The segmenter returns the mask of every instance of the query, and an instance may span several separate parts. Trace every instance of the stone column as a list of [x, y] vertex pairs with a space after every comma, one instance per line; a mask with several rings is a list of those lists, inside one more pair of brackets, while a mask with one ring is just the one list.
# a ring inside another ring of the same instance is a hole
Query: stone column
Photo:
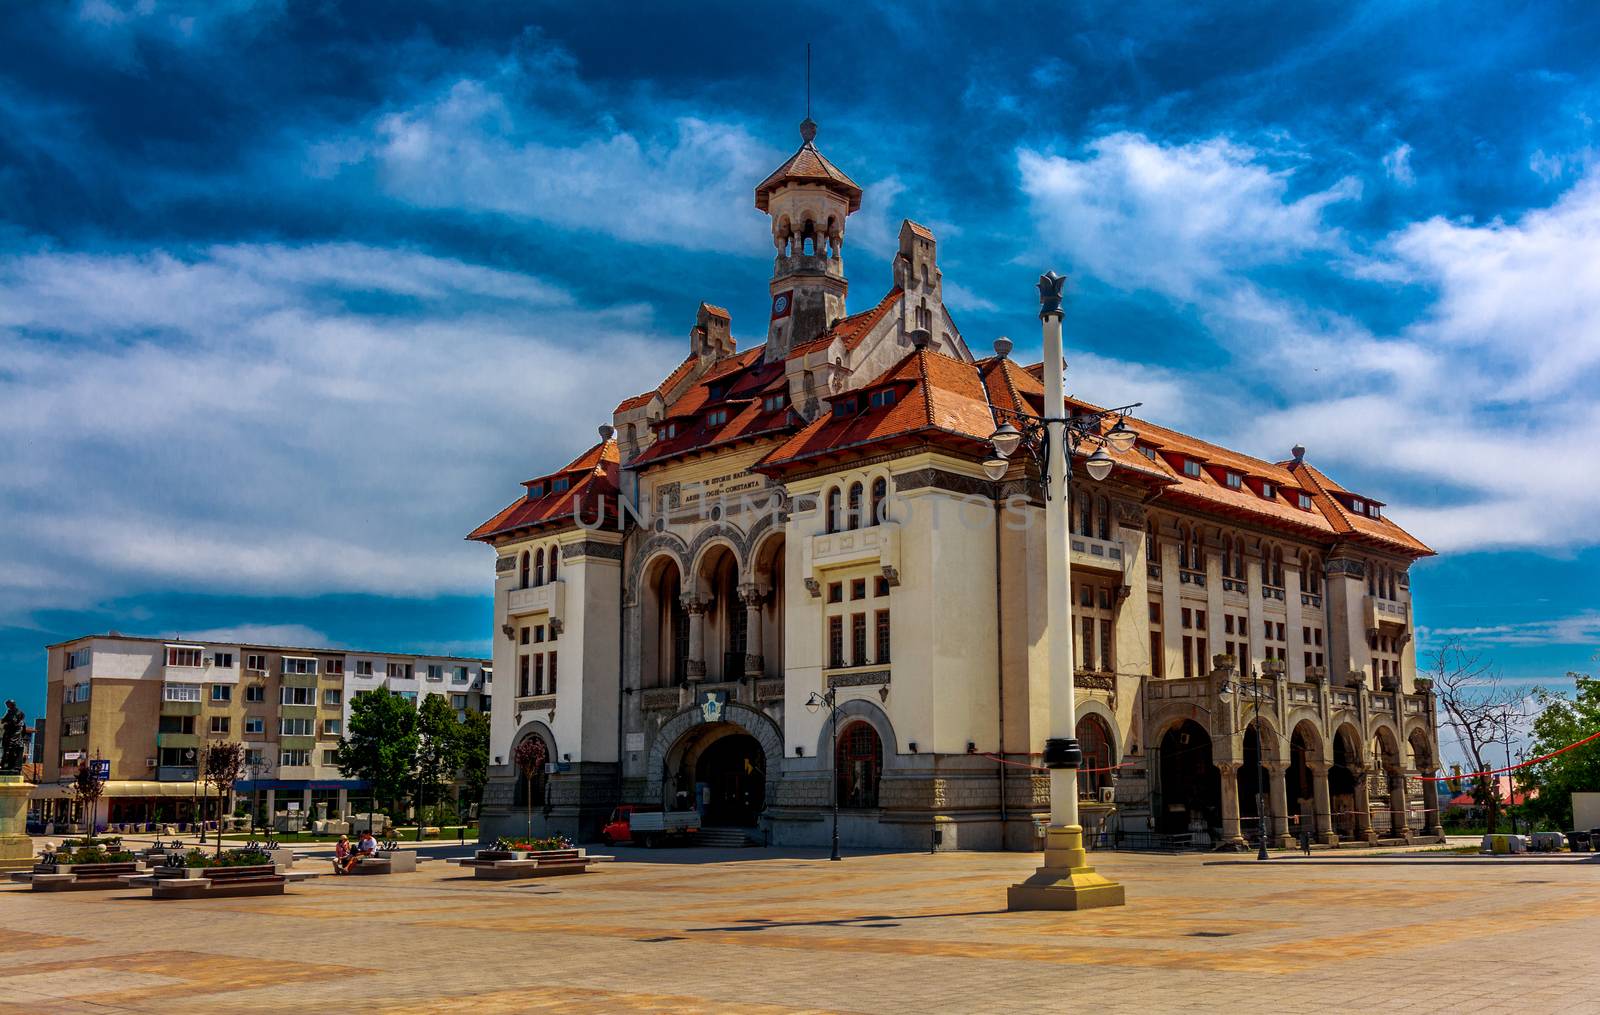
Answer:
[[1295, 844], [1289, 832], [1286, 782], [1287, 764], [1279, 761], [1267, 762], [1269, 794], [1270, 830], [1271, 838], [1269, 842], [1288, 849]]
[[1245, 844], [1241, 829], [1237, 774], [1242, 762], [1234, 761], [1217, 763], [1221, 781], [1221, 802], [1222, 838], [1225, 844], [1238, 848], [1244, 848]]
[[349, 821], [348, 806], [349, 808], [348, 795], [349, 791], [345, 788], [340, 788], [337, 792], [337, 804], [340, 821]]
[[1351, 770], [1354, 780], [1354, 796], [1356, 815], [1356, 836], [1359, 840], [1371, 843], [1376, 842], [1377, 837], [1371, 823], [1370, 802], [1368, 787], [1368, 770], [1363, 766]]
[[1325, 844], [1333, 845], [1337, 843], [1337, 836], [1333, 830], [1328, 779], [1329, 763], [1322, 761], [1307, 761], [1312, 775], [1314, 810], [1314, 831], [1316, 840]]
[[1391, 835], [1407, 841], [1411, 838], [1405, 771], [1396, 769], [1388, 772], [1388, 782], [1390, 794]]
[[698, 681], [706, 676], [706, 664], [704, 654], [704, 616], [707, 606], [706, 602], [697, 598], [691, 593], [685, 593], [681, 600], [688, 617], [689, 631], [688, 658], [686, 662], [686, 675], [689, 681]]
[[756, 584], [747, 584], [739, 586], [739, 595], [745, 606], [747, 612], [746, 629], [746, 641], [744, 661], [744, 675], [758, 679], [763, 675], [764, 665], [763, 655], [762, 608], [766, 598], [765, 591]]
[[[1441, 818], [1439, 801], [1438, 782], [1430, 780], [1423, 782], [1424, 806], [1426, 810], [1422, 823], [1425, 835], [1442, 838], [1444, 834]], [[1430, 776], [1437, 775], [1436, 771], [1431, 771], [1423, 774]]]
[[265, 820], [266, 828], [270, 831], [275, 829], [276, 790], [272, 789], [265, 790], [266, 798], [266, 813]]

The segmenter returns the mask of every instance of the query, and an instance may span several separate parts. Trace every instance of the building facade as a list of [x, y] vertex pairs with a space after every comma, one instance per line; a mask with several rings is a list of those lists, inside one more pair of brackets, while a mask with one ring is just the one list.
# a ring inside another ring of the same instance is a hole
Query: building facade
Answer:
[[493, 671], [487, 660], [204, 641], [165, 640], [109, 634], [80, 637], [48, 647], [48, 701], [56, 703], [44, 730], [42, 783], [36, 793], [45, 814], [70, 821], [70, 784], [80, 765], [96, 760], [109, 768], [99, 819], [113, 824], [192, 821], [207, 791], [197, 764], [206, 741], [239, 741], [246, 750], [245, 774], [234, 792], [251, 795], [268, 815], [293, 802], [307, 814], [318, 801], [345, 814], [352, 800], [367, 797], [365, 784], [344, 778], [332, 760], [357, 695], [382, 687], [419, 702], [428, 694], [447, 695], [455, 709], [491, 712]]
[[[725, 309], [700, 303], [684, 361], [655, 388], [620, 403], [594, 446], [560, 471], [524, 482], [524, 495], [470, 535], [495, 549], [495, 668], [510, 681], [494, 716], [484, 835], [526, 827], [589, 836], [617, 802], [699, 808], [704, 821], [782, 843], [826, 843], [835, 793], [847, 845], [1037, 849], [1048, 808], [1047, 777], [1035, 767], [1049, 724], [1044, 649], [1043, 509], [1037, 477], [1020, 458], [998, 483], [981, 469], [997, 427], [1043, 408], [1042, 366], [1016, 364], [1004, 339], [977, 356], [944, 306], [935, 235], [911, 220], [901, 226], [890, 292], [851, 315], [843, 254], [846, 220], [860, 205], [861, 189], [818, 151], [808, 119], [799, 151], [756, 188], [756, 206], [770, 215], [775, 252], [765, 342], [740, 350]], [[1173, 835], [1234, 845], [1262, 829], [1279, 842], [1307, 827], [1324, 843], [1437, 834], [1436, 794], [1416, 777], [1438, 767], [1435, 704], [1416, 672], [1408, 566], [1431, 551], [1385, 516], [1380, 502], [1333, 482], [1298, 447], [1278, 461], [1250, 457], [1130, 416], [1138, 441], [1099, 483], [1072, 461], [1072, 602], [1086, 814], [1129, 841]], [[831, 689], [838, 713], [805, 704]]]

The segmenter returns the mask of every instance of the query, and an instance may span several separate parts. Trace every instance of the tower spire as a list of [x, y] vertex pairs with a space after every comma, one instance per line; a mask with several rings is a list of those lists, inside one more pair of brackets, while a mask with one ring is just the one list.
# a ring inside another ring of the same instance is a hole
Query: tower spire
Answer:
[[811, 45], [808, 41], [806, 48], [806, 86], [805, 90], [806, 104], [806, 115], [800, 126], [800, 133], [804, 144], [809, 144], [813, 141], [817, 131], [817, 126], [811, 115]]

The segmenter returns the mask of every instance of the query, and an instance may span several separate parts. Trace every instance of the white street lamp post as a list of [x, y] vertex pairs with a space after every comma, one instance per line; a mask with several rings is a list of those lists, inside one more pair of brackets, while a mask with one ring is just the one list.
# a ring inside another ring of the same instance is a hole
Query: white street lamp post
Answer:
[[[1050, 817], [1042, 865], [1031, 878], [1008, 889], [1008, 910], [1072, 910], [1124, 905], [1124, 887], [1098, 874], [1088, 862], [1078, 815], [1077, 770], [1081, 763], [1081, 750], [1075, 736], [1075, 694], [1070, 605], [1069, 510], [1068, 493], [1071, 459], [1062, 375], [1063, 356], [1061, 291], [1065, 278], [1050, 271], [1039, 280], [1043, 334], [1045, 524], [1046, 528], [1046, 653], [1048, 658], [1050, 720], [1044, 755], [1050, 781]], [[1098, 471], [1097, 479], [1109, 471], [1109, 461]], [[1117, 433], [1126, 432], [1125, 424], [1119, 420]], [[1094, 454], [1105, 457], [1103, 444]]]

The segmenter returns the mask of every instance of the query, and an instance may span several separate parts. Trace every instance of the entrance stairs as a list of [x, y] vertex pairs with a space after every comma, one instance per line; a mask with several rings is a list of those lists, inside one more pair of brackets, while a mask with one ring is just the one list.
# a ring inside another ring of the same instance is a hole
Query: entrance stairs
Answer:
[[756, 844], [751, 840], [750, 829], [732, 827], [702, 827], [697, 836], [696, 845], [725, 848], [740, 848]]

